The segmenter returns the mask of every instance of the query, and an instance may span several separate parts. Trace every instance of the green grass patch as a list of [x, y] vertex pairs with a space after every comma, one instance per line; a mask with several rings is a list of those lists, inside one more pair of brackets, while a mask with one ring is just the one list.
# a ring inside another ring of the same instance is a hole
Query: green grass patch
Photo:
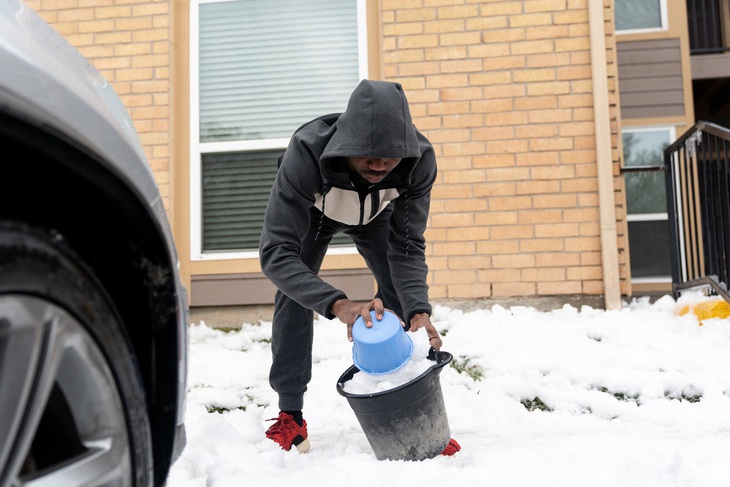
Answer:
[[471, 364], [471, 358], [463, 356], [458, 357], [460, 358], [454, 358], [451, 363], [451, 367], [455, 369], [459, 374], [466, 374], [475, 381], [481, 381], [484, 376], [484, 372], [481, 366], [477, 364]]
[[541, 410], [547, 412], [552, 412], [552, 409], [543, 402], [540, 398], [536, 396], [532, 399], [524, 399], [520, 401], [523, 406], [529, 411]]

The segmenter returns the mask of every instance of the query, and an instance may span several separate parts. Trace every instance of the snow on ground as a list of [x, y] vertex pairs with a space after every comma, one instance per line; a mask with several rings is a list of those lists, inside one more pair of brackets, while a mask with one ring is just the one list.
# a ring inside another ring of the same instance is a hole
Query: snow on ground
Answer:
[[[312, 448], [309, 453], [285, 452], [263, 435], [278, 411], [275, 394], [268, 385], [271, 323], [243, 324], [241, 330], [226, 333], [200, 323], [191, 326], [186, 424], [188, 445], [171, 471], [168, 487], [293, 486], [298, 487], [412, 485], [501, 486], [730, 486], [730, 318], [699, 321], [693, 313], [679, 316], [680, 307], [708, 300], [696, 294], [675, 300], [667, 296], [653, 303], [641, 298], [613, 311], [568, 306], [545, 313], [529, 307], [493, 307], [466, 312], [442, 306], [435, 306], [433, 322], [443, 336], [443, 349], [455, 357], [442, 371], [440, 380], [452, 436], [463, 446], [457, 455], [416, 462], [377, 461], [346, 398], [336, 392], [337, 379], [352, 363], [352, 349], [343, 324], [319, 318], [315, 323], [314, 369], [304, 408]], [[415, 342], [427, 340], [421, 330], [412, 335]]]

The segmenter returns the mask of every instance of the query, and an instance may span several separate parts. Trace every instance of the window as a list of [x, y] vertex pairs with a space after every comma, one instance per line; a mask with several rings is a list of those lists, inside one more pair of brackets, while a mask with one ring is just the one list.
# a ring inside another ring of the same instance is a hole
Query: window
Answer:
[[[665, 181], [664, 172], [648, 170], [644, 172], [631, 171], [625, 174], [630, 254], [632, 282], [671, 282], [669, 230], [666, 203]], [[674, 127], [660, 128], [632, 129], [623, 130], [622, 135], [624, 166], [628, 168], [647, 166], [647, 169], [663, 165], [663, 149], [668, 146], [675, 137]]]
[[293, 132], [302, 124], [320, 115], [344, 111], [351, 92], [366, 74], [365, 22], [364, 1], [320, 0], [192, 0], [191, 9], [191, 253], [193, 260], [256, 256], [267, 200], [276, 173], [278, 157], [283, 153]]
[[666, 0], [615, 0], [615, 23], [616, 31], [621, 33], [654, 31], [667, 29], [667, 15]]

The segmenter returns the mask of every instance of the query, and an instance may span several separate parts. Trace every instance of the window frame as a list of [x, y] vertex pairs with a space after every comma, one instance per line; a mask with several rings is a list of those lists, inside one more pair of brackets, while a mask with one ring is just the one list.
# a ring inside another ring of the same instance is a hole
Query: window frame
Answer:
[[[634, 126], [622, 127], [621, 134], [621, 138], [626, 133], [635, 133], [665, 131], [669, 134], [668, 141], [669, 145], [676, 140], [677, 125], [643, 125], [641, 126]], [[629, 214], [626, 209], [627, 233], [628, 231], [628, 223], [637, 222], [643, 222], [664, 221], [668, 223], [668, 212], [656, 213], [643, 213]], [[632, 274], [631, 282], [635, 284], [661, 284], [672, 283], [672, 279], [671, 275], [664, 276], [634, 277]], [[623, 152], [622, 159], [624, 167], [626, 167]], [[627, 234], [627, 245], [628, 243], [628, 233]], [[629, 166], [633, 168], [638, 166]]]
[[[199, 7], [205, 4], [230, 2], [239, 0], [190, 0], [190, 41], [190, 70], [189, 74], [190, 86], [189, 100], [190, 104], [190, 159], [189, 163], [190, 185], [190, 261], [208, 261], [258, 258], [259, 250], [225, 251], [203, 251], [202, 244], [202, 154], [280, 149], [284, 151], [288, 145], [291, 137], [249, 140], [204, 142], [200, 142], [199, 65]], [[357, 20], [358, 30], [357, 34], [358, 46], [358, 69], [359, 79], [368, 78], [369, 53], [368, 49], [367, 0], [356, 0]], [[347, 255], [357, 253], [355, 246], [329, 248], [327, 255]]]
[[[643, 34], [647, 33], [664, 32], [669, 30], [668, 14], [667, 5], [667, 0], [659, 0], [660, 18], [661, 25], [657, 27], [634, 29], [626, 29], [622, 30], [615, 26], [615, 31], [617, 35]], [[614, 2], [614, 27], [615, 25], [616, 7]]]

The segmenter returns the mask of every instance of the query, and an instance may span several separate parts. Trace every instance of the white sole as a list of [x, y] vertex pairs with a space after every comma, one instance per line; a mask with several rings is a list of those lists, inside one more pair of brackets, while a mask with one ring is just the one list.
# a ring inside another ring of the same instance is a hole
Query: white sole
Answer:
[[304, 440], [300, 443], [301, 444], [295, 446], [298, 452], [301, 453], [305, 453], [309, 451], [310, 447], [310, 443], [308, 438]]

